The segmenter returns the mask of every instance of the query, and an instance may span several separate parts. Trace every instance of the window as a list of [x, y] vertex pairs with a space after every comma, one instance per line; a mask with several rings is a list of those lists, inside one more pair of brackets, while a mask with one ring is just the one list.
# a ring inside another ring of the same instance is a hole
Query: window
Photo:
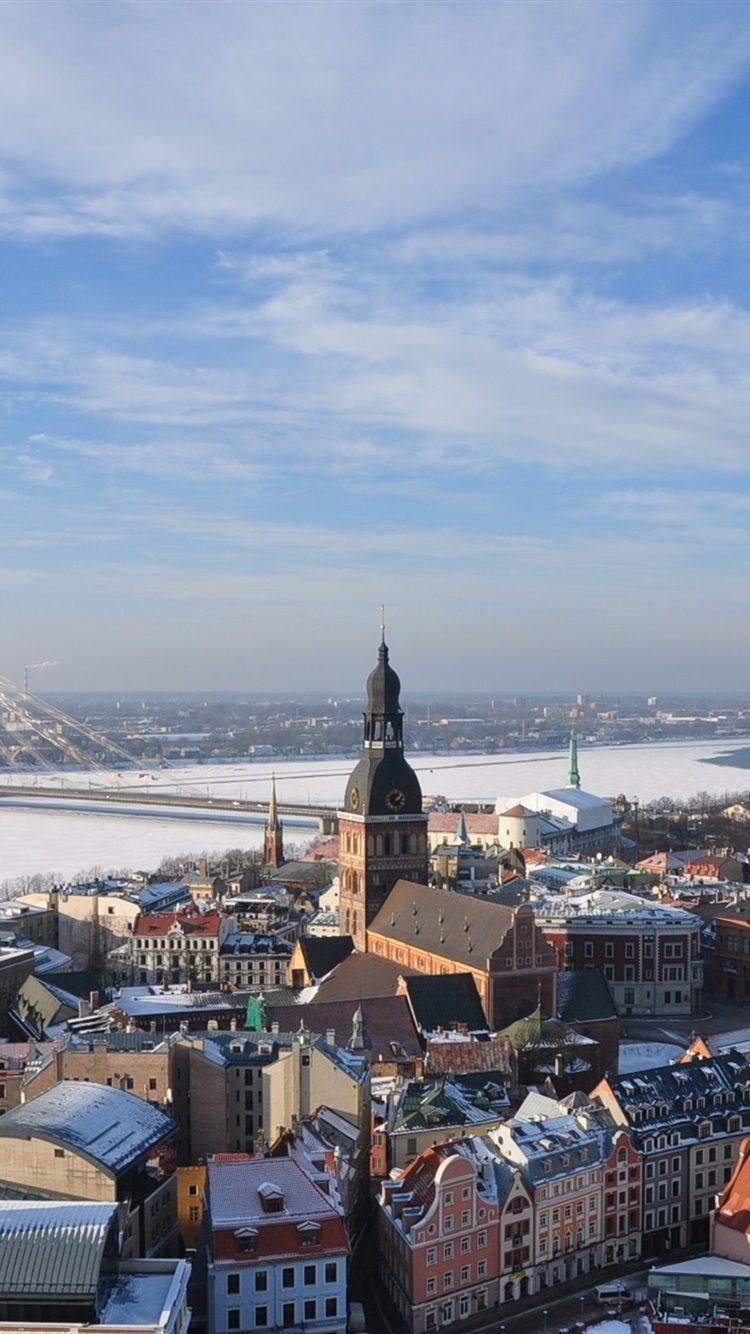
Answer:
[[197, 1205], [193, 1205], [189, 1207], [189, 1221], [194, 1222], [199, 1221], [200, 1215], [200, 1210]]
[[471, 1241], [470, 1237], [466, 1236], [461, 1238], [461, 1254], [466, 1254], [470, 1252], [471, 1246]]
[[444, 1289], [447, 1290], [452, 1289], [454, 1276], [452, 1271], [447, 1271], [444, 1276]]
[[256, 1327], [261, 1328], [267, 1327], [268, 1323], [268, 1310], [267, 1306], [255, 1306], [255, 1323]]
[[191, 1196], [197, 1196], [198, 1192], [198, 1188], [196, 1184], [191, 1184], [188, 1188], [188, 1194]]
[[431, 1277], [427, 1279], [426, 1290], [428, 1296], [432, 1296], [436, 1294], [436, 1277]]
[[238, 1330], [241, 1328], [240, 1323], [240, 1315], [241, 1313], [239, 1308], [232, 1308], [227, 1311], [227, 1326], [228, 1330]]
[[326, 1318], [335, 1318], [338, 1314], [338, 1301], [336, 1297], [327, 1297], [325, 1300], [325, 1314]]
[[255, 1273], [255, 1292], [266, 1292], [268, 1287], [267, 1271], [263, 1270], [257, 1270]]
[[157, 1087], [157, 1080], [153, 1076], [149, 1078], [148, 1086], [150, 1091], [155, 1091]]
[[477, 1240], [477, 1244], [479, 1248], [486, 1247], [487, 1243], [487, 1235], [486, 1231], [482, 1231], [478, 1233]]
[[335, 1262], [327, 1262], [325, 1266], [325, 1283], [335, 1283], [337, 1280], [337, 1263]]
[[594, 947], [592, 941], [586, 941], [584, 945], [584, 957], [589, 959], [594, 957]]
[[317, 1315], [317, 1302], [313, 1299], [309, 1299], [304, 1301], [304, 1320], [315, 1320]]
[[462, 1227], [468, 1226], [470, 1222], [470, 1213], [467, 1211], [463, 1211], [461, 1217], [461, 1223]]
[[427, 1250], [426, 1259], [426, 1263], [429, 1267], [436, 1264], [436, 1249], [433, 1247]]
[[487, 1265], [486, 1261], [483, 1260], [478, 1263], [477, 1268], [477, 1274], [478, 1278], [482, 1278], [486, 1276]]
[[295, 1302], [285, 1302], [282, 1307], [282, 1324], [284, 1328], [290, 1328], [294, 1326], [295, 1322]]
[[444, 1244], [444, 1260], [449, 1260], [453, 1258], [453, 1242], [448, 1242]]
[[461, 1283], [464, 1284], [470, 1281], [470, 1266], [465, 1266], [461, 1268]]
[[55, 1148], [54, 1153], [55, 1158], [65, 1158], [65, 1151], [59, 1148]]
[[315, 1286], [317, 1274], [316, 1271], [316, 1265], [312, 1264], [304, 1265], [304, 1286]]
[[286, 1289], [293, 1288], [295, 1281], [295, 1273], [293, 1267], [285, 1267], [282, 1271], [282, 1287]]
[[240, 1277], [239, 1273], [229, 1273], [226, 1277], [227, 1286], [226, 1287], [227, 1295], [235, 1295], [240, 1293]]

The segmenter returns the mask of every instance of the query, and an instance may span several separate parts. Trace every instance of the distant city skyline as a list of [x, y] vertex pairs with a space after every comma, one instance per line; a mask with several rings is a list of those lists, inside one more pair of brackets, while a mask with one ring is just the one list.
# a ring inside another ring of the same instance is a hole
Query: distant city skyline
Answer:
[[55, 660], [30, 680], [37, 691], [356, 691], [372, 664], [383, 600], [394, 660], [408, 695], [445, 692], [742, 692], [750, 682], [750, 624], [747, 616], [750, 291], [750, 5], [722, 3], [352, 5], [78, 4], [0, 6], [0, 394], [0, 601], [3, 629], [0, 673], [20, 682], [24, 665]]

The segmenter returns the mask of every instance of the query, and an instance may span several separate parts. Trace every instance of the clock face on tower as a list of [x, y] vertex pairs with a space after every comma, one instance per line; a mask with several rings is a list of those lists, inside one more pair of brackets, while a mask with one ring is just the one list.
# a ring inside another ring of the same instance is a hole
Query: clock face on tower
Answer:
[[352, 810], [356, 812], [359, 808], [360, 800], [359, 792], [357, 786], [352, 786], [349, 796], [349, 803]]
[[386, 804], [390, 811], [399, 812], [404, 809], [406, 802], [406, 795], [400, 788], [394, 787], [388, 791], [385, 798]]

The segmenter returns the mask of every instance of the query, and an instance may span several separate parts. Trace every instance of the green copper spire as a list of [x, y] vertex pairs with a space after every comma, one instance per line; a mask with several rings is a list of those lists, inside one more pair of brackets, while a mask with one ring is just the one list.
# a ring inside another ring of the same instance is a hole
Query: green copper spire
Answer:
[[571, 732], [569, 751], [569, 770], [567, 786], [580, 789], [581, 783], [580, 774], [578, 768], [577, 745], [577, 739], [574, 731]]

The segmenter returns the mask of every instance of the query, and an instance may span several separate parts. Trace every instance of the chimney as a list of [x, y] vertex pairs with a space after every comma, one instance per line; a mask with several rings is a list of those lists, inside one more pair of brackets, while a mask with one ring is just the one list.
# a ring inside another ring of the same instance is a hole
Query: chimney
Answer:
[[89, 1003], [92, 1011], [97, 1010], [100, 1006], [100, 994], [98, 990], [90, 991], [89, 999]]
[[86, 999], [80, 998], [78, 1002], [78, 1018], [84, 1018], [91, 1014], [91, 1005]]
[[327, 1046], [332, 1047], [336, 1047], [336, 1038], [335, 1029], [329, 1027], [326, 1031], [326, 1042]]

